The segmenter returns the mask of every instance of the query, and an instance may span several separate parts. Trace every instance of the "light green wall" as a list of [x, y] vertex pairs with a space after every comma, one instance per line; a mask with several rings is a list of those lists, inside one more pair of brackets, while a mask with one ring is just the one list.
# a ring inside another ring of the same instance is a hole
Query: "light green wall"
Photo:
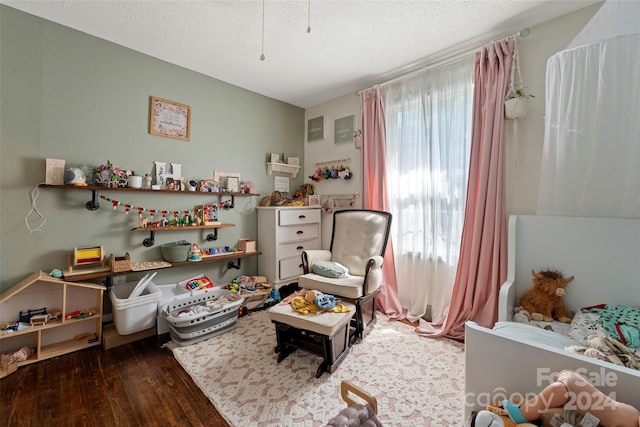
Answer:
[[[218, 241], [210, 243], [202, 240], [202, 233], [194, 230], [156, 233], [156, 245], [146, 249], [141, 243], [146, 234], [129, 231], [139, 223], [136, 213], [125, 215], [122, 208], [115, 210], [103, 199], [99, 211], [91, 212], [83, 207], [91, 195], [89, 191], [70, 191], [40, 188], [34, 205], [47, 221], [41, 231], [30, 232], [24, 222], [31, 208], [30, 193], [45, 177], [45, 158], [64, 158], [67, 166], [96, 165], [108, 161], [141, 174], [153, 172], [153, 161], [181, 163], [183, 174], [187, 179], [213, 178], [213, 170], [241, 173], [241, 179], [253, 181], [261, 195], [273, 191], [273, 177], [266, 175], [265, 161], [271, 152], [304, 158], [304, 110], [222, 82], [114, 44], [0, 5], [0, 289], [4, 290], [34, 271], [67, 268], [67, 257], [74, 247], [102, 245], [108, 254], [122, 255], [128, 251], [134, 262], [161, 259], [159, 244], [178, 240], [199, 241], [202, 246], [235, 245], [239, 237], [257, 238], [256, 215], [253, 208], [260, 198], [236, 198], [236, 209], [221, 212], [221, 220], [237, 226], [220, 230]], [[152, 95], [192, 106], [191, 141], [182, 141], [148, 134], [149, 100]], [[107, 197], [149, 208], [183, 210], [218, 199], [192, 194], [180, 195], [104, 192]], [[224, 263], [166, 270], [157, 275], [156, 283], [169, 283], [204, 271], [215, 280], [225, 283], [240, 273], [257, 274], [256, 259], [245, 259], [241, 270], [223, 271]], [[290, 184], [293, 190], [303, 182], [303, 173]], [[30, 224], [34, 228], [39, 222], [32, 213]]]

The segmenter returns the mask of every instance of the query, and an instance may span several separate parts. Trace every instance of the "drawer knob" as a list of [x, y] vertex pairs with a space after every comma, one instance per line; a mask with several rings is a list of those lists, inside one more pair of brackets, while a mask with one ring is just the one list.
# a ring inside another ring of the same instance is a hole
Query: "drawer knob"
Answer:
[[300, 250], [304, 249], [304, 247], [303, 246], [299, 246], [295, 249]]
[[307, 217], [304, 215], [299, 215], [298, 219], [299, 218], [300, 219], [304, 219]]
[[298, 230], [296, 233], [299, 235], [303, 234], [303, 231], [302, 230]]

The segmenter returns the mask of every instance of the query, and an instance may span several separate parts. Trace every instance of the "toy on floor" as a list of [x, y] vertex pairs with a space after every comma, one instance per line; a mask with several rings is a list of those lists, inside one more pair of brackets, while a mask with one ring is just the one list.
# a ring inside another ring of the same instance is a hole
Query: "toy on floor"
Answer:
[[524, 293], [521, 298], [520, 303], [523, 309], [530, 313], [533, 319], [539, 321], [541, 320], [550, 322], [554, 319], [564, 323], [570, 323], [572, 316], [571, 312], [565, 304], [563, 298], [566, 293], [567, 284], [573, 280], [574, 276], [566, 278], [558, 271], [548, 270], [541, 271], [537, 273], [532, 269], [533, 281], [533, 288]]
[[[377, 416], [377, 402], [376, 398], [347, 380], [341, 382], [341, 395], [343, 399], [348, 405], [346, 409], [341, 410], [339, 414], [327, 423], [326, 427], [360, 426], [367, 427], [382, 427], [383, 425], [379, 420]], [[356, 396], [357, 400], [353, 400], [352, 396]], [[357, 403], [360, 401], [364, 403]]]
[[558, 425], [565, 427], [591, 426], [614, 427], [640, 427], [640, 411], [629, 405], [621, 402], [617, 402], [594, 387], [588, 380], [572, 370], [564, 370], [558, 374], [553, 382], [536, 395], [526, 400], [519, 406], [507, 400], [502, 401], [502, 407], [488, 406], [486, 410], [478, 412], [472, 420], [471, 427], [497, 427], [534, 426], [529, 422], [539, 420], [544, 427]]

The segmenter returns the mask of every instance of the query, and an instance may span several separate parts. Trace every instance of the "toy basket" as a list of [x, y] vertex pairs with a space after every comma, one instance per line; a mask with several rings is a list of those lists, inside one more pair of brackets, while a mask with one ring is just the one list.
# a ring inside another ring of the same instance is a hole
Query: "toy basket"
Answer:
[[237, 315], [240, 307], [245, 299], [240, 296], [232, 293], [226, 289], [213, 289], [199, 292], [194, 292], [193, 296], [187, 299], [183, 299], [175, 300], [170, 303], [163, 306], [161, 310], [161, 314], [169, 324], [175, 327], [183, 328], [198, 324], [206, 323], [210, 318], [218, 317], [220, 313], [233, 312]]
[[111, 272], [122, 272], [131, 270], [131, 265], [130, 256], [128, 252], [127, 252], [124, 257], [117, 257], [112, 254], [110, 255], [110, 259], [109, 264]]
[[244, 301], [244, 298], [225, 289], [207, 289], [202, 291], [194, 291], [189, 298], [180, 298], [162, 306], [160, 310], [160, 314], [168, 324], [171, 338], [181, 346], [191, 344], [228, 331], [235, 327], [241, 305]]

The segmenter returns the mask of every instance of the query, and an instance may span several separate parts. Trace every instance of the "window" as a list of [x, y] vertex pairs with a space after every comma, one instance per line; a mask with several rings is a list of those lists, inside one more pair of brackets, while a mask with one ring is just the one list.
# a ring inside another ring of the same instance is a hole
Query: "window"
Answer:
[[[438, 286], [438, 282], [425, 284], [425, 263], [431, 263], [447, 273], [437, 280], [441, 285], [452, 285], [458, 261], [463, 224], [471, 140], [474, 65], [472, 56], [444, 67], [435, 68], [385, 87], [385, 113], [387, 130], [386, 155], [390, 205], [393, 216], [392, 237], [397, 263], [399, 291], [403, 301], [402, 288], [414, 286]], [[415, 300], [415, 294], [412, 290], [404, 300]]]

